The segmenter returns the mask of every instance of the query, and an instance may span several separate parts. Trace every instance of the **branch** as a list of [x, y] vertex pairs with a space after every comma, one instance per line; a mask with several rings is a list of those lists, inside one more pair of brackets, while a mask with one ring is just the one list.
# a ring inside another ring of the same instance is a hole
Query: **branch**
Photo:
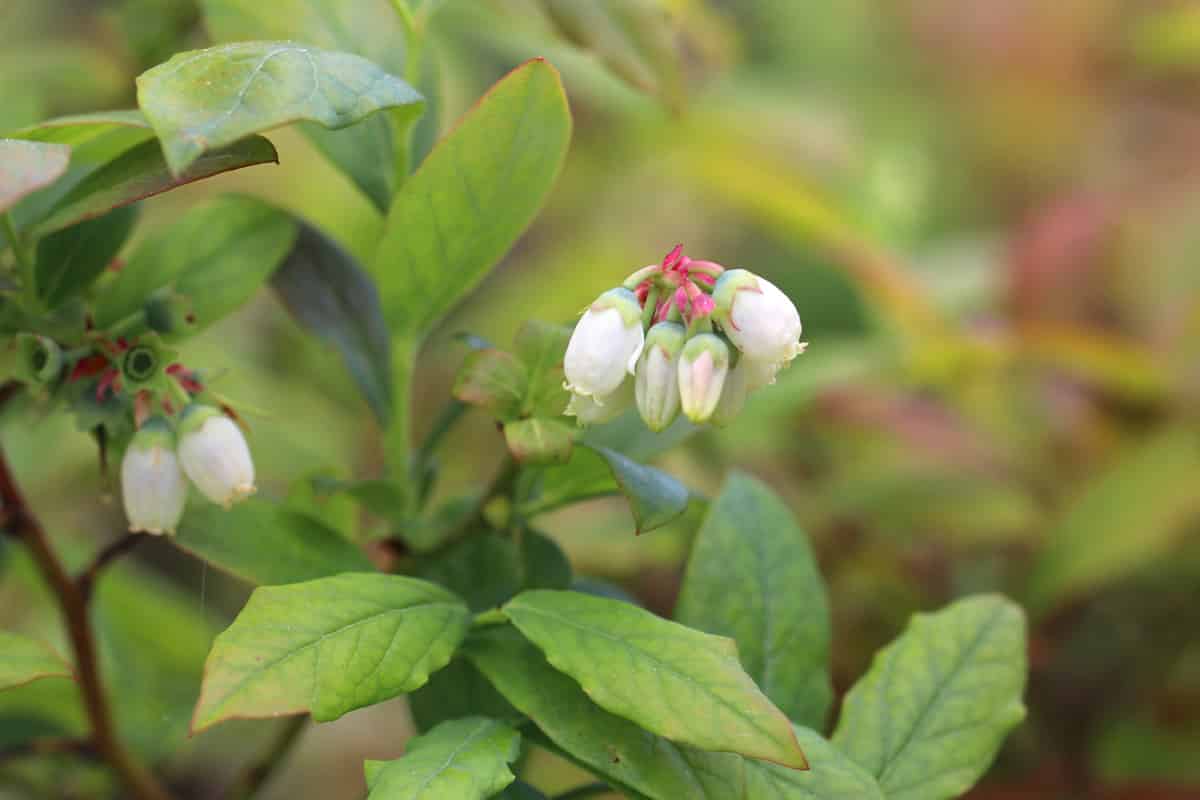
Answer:
[[86, 602], [90, 601], [92, 590], [100, 572], [113, 561], [136, 548], [139, 544], [148, 538], [148, 533], [127, 533], [121, 538], [111, 543], [97, 554], [90, 565], [80, 573], [76, 579], [76, 583], [81, 594]]
[[101, 681], [96, 645], [89, 621], [87, 598], [79, 585], [68, 574], [52, 548], [38, 520], [33, 516], [16, 484], [4, 455], [0, 451], [0, 499], [3, 505], [5, 529], [25, 543], [43, 577], [55, 596], [65, 623], [75, 658], [75, 669], [91, 730], [91, 744], [126, 784], [131, 800], [170, 800], [170, 796], [154, 777], [123, 746], [116, 731], [110, 706]]
[[6, 747], [0, 749], [0, 762], [28, 756], [38, 756], [60, 754], [70, 754], [93, 759], [99, 758], [99, 754], [95, 750], [90, 740], [85, 739], [48, 737], [35, 739]]
[[249, 765], [232, 784], [226, 794], [227, 800], [250, 800], [275, 772], [307, 726], [310, 717], [306, 714], [293, 717], [287, 721], [274, 742], [263, 756]]

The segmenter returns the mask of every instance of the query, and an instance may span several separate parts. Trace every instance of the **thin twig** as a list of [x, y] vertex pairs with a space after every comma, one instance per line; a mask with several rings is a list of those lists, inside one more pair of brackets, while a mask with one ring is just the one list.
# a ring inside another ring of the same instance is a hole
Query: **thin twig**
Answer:
[[98, 553], [89, 566], [79, 573], [76, 582], [85, 601], [90, 601], [92, 591], [96, 580], [99, 574], [108, 564], [133, 550], [142, 542], [148, 538], [149, 534], [140, 533], [128, 533], [107, 546]]
[[8, 463], [0, 450], [0, 500], [3, 504], [5, 530], [23, 540], [28, 548], [39, 570], [55, 596], [65, 623], [75, 658], [75, 670], [91, 729], [91, 743], [120, 777], [134, 800], [170, 800], [170, 796], [151, 773], [126, 749], [118, 737], [108, 699], [102, 684], [96, 646], [89, 620], [87, 599], [76, 582], [70, 576], [53, 550], [39, 521], [33, 516], [16, 484]]
[[248, 765], [234, 781], [225, 795], [226, 800], [248, 800], [254, 796], [261, 787], [265, 785], [282, 763], [305, 729], [310, 719], [308, 715], [300, 715], [288, 719], [269, 749], [260, 758]]
[[66, 754], [95, 759], [100, 757], [89, 739], [45, 737], [34, 739], [0, 749], [0, 762], [21, 757]]

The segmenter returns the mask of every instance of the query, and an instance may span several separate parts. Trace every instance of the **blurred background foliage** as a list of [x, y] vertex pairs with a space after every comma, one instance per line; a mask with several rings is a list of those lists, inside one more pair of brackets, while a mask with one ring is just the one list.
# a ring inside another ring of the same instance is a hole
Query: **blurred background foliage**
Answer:
[[[758, 271], [782, 287], [800, 308], [810, 349], [728, 429], [698, 432], [657, 460], [703, 497], [736, 465], [762, 477], [788, 499], [817, 545], [835, 616], [835, 683], [843, 691], [912, 613], [970, 591], [1000, 590], [1020, 600], [1032, 616], [1030, 715], [974, 798], [1184, 798], [1200, 796], [1200, 193], [1200, 4], [1183, 0], [611, 0], [593, 5], [562, 0], [442, 1], [424, 54], [431, 113], [417, 134], [424, 147], [496, 79], [522, 59], [545, 54], [565, 75], [577, 128], [566, 170], [546, 211], [504, 263], [426, 346], [417, 381], [417, 435], [442, 406], [465, 348], [454, 336], [464, 330], [505, 345], [526, 318], [566, 321], [596, 295], [682, 240], [691, 255]], [[209, 640], [244, 600], [247, 588], [156, 542], [104, 581], [99, 610], [108, 668], [127, 735], [149, 757], [164, 758], [182, 796], [207, 797], [267, 736], [271, 723], [238, 723], [186, 740], [186, 721]], [[221, 390], [247, 407], [265, 491], [311, 508], [300, 479], [321, 472], [369, 476], [380, 467], [379, 433], [334, 355], [300, 333], [272, 296], [266, 296], [185, 346], [185, 359], [227, 367]], [[0, 6], [0, 131], [66, 112], [133, 106], [133, 76], [175, 52], [207, 43], [198, 8], [188, 0], [5, 0]], [[30, 421], [27, 407], [5, 410], [4, 444], [50, 530], [80, 558], [121, 531], [120, 515], [87, 437], [56, 415]], [[652, 609], [669, 611], [701, 503], [681, 522], [636, 540], [621, 502], [602, 500], [544, 515], [540, 526], [566, 548], [580, 572], [618, 584]], [[378, 238], [380, 214], [296, 132], [273, 133], [283, 166], [258, 168], [145, 203], [139, 236], [205, 195], [231, 190], [260, 193], [324, 225], [355, 253], [368, 253]], [[402, 699], [311, 731], [268, 797], [359, 797], [361, 757], [394, 758], [411, 728]], [[0, 696], [0, 749], [32, 721], [54, 732], [80, 726], [67, 682], [49, 680]], [[468, 489], [491, 471], [504, 448], [489, 419], [474, 413], [452, 433], [441, 463], [447, 495]], [[55, 619], [21, 555], [1, 550], [0, 614], [6, 627], [55, 637]], [[63, 798], [104, 791], [104, 774], [44, 760], [0, 765], [0, 796], [24, 797], [49, 784]], [[540, 754], [536, 767], [567, 785], [578, 778]]]

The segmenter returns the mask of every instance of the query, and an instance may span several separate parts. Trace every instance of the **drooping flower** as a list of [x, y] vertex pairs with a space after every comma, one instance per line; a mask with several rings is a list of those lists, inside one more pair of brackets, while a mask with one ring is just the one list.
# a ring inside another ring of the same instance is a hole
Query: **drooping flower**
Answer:
[[603, 293], [586, 311], [576, 326], [569, 341], [564, 360], [566, 387], [575, 394], [590, 397], [603, 397], [616, 391], [627, 374], [633, 373], [644, 342], [641, 307], [634, 292], [624, 288], [616, 288]]
[[183, 512], [187, 496], [187, 483], [175, 452], [175, 436], [167, 422], [159, 416], [148, 420], [134, 436], [123, 458], [121, 468], [122, 497], [130, 531], [157, 534], [174, 533]]
[[585, 426], [600, 424], [613, 420], [634, 404], [633, 382], [625, 379], [614, 392], [601, 397], [573, 394], [564, 413], [569, 416], [574, 416], [579, 424]]
[[200, 491], [211, 501], [227, 508], [255, 492], [253, 464], [248, 446], [240, 429], [230, 418], [211, 406], [193, 406], [185, 408], [179, 430], [179, 457], [183, 470]]
[[730, 357], [729, 349], [724, 340], [712, 333], [703, 333], [689, 339], [685, 345], [678, 363], [678, 377], [681, 407], [685, 415], [694, 423], [707, 422], [716, 409], [729, 371]]
[[652, 327], [646, 337], [645, 346], [637, 367], [635, 383], [637, 405], [642, 418], [649, 429], [656, 432], [665, 429], [676, 417], [680, 409], [679, 369], [678, 365], [680, 354], [683, 349], [686, 335], [685, 329], [681, 324], [672, 322], [660, 322]]
[[749, 395], [756, 387], [751, 386], [751, 382], [754, 378], [755, 362], [742, 354], [726, 378], [719, 401], [710, 420], [713, 425], [722, 426], [730, 424], [741, 412]]
[[717, 281], [713, 296], [715, 304], [714, 317], [737, 348], [750, 358], [779, 367], [795, 358], [803, 349], [799, 339], [802, 328], [798, 311], [790, 299], [771, 282], [746, 270], [734, 269], [725, 271]]

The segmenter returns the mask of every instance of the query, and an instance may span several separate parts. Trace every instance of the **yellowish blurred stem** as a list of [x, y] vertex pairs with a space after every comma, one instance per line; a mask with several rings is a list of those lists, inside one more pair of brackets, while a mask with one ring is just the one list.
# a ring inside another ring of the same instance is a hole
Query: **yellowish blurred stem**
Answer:
[[416, 495], [413, 483], [411, 441], [411, 409], [413, 376], [419, 344], [415, 336], [399, 336], [393, 339], [393, 393], [391, 421], [386, 436], [386, 449], [393, 480], [402, 492], [407, 509], [413, 510], [413, 499]]
[[36, 297], [34, 266], [34, 260], [26, 249], [23, 241], [17, 231], [10, 214], [6, 212], [0, 215], [0, 225], [17, 262], [22, 281], [22, 288], [28, 301], [32, 303]]

